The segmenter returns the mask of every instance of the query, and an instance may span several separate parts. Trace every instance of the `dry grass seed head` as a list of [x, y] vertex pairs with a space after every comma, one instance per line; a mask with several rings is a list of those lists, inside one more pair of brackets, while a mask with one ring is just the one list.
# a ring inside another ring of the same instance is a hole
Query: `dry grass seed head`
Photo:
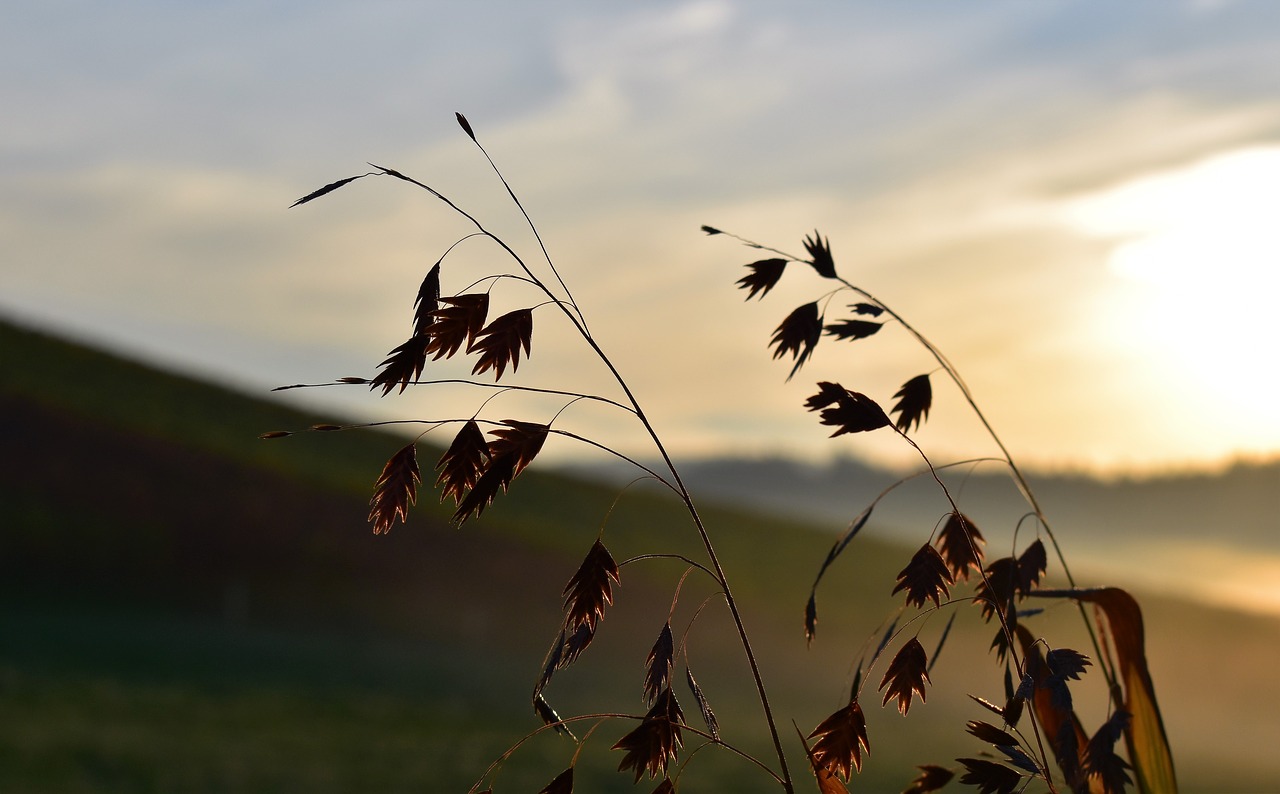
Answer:
[[388, 460], [375, 484], [373, 496], [370, 501], [371, 508], [368, 518], [375, 534], [387, 533], [395, 520], [406, 521], [409, 506], [416, 502], [416, 488], [421, 479], [417, 462], [415, 445], [411, 443], [398, 451]]

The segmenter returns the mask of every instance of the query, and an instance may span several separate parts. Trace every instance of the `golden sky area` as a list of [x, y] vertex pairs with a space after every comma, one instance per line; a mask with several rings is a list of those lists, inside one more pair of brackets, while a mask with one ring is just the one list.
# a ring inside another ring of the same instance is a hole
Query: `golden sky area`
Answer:
[[[905, 464], [914, 453], [893, 436], [832, 442], [801, 405], [818, 380], [836, 380], [888, 405], [901, 383], [932, 366], [895, 328], [850, 345], [824, 339], [811, 362], [788, 384], [789, 363], [769, 360], [768, 336], [792, 308], [822, 295], [828, 286], [796, 267], [764, 301], [746, 303], [734, 282], [760, 253], [697, 231], [705, 222], [799, 255], [803, 236], [816, 228], [830, 239], [840, 273], [885, 300], [938, 344], [956, 365], [1017, 458], [1029, 465], [1113, 472], [1220, 465], [1235, 458], [1271, 458], [1280, 448], [1280, 425], [1266, 406], [1275, 391], [1276, 194], [1280, 167], [1280, 105], [1267, 78], [1280, 66], [1280, 6], [1251, 2], [979, 3], [957, 7], [890, 2], [776, 4], [699, 0], [621, 6], [586, 4], [317, 4], [286, 10], [249, 4], [14, 7], [0, 37], [0, 95], [11, 118], [0, 141], [0, 312], [261, 393], [274, 385], [367, 374], [407, 336], [417, 282], [469, 226], [428, 195], [393, 180], [368, 179], [292, 211], [293, 199], [377, 162], [411, 174], [455, 200], [533, 260], [538, 250], [500, 184], [453, 119], [463, 111], [526, 205], [589, 322], [678, 455], [782, 452], [815, 459], [850, 453]], [[618, 394], [551, 310], [536, 313], [532, 358], [518, 372], [525, 384]], [[453, 386], [377, 401], [359, 388], [300, 395], [342, 413], [381, 418], [470, 416], [484, 391]], [[991, 451], [955, 393], [938, 382], [935, 408], [917, 440], [939, 460]], [[579, 403], [557, 421], [634, 455], [649, 454], [640, 431], [606, 411]], [[512, 265], [494, 246], [468, 240], [445, 259], [445, 294]], [[502, 395], [486, 408], [496, 417], [545, 421], [564, 403]], [[510, 281], [494, 288], [495, 305], [512, 309], [537, 299]], [[443, 364], [430, 374], [457, 378], [470, 368]], [[583, 451], [568, 444], [545, 453], [566, 458]]]

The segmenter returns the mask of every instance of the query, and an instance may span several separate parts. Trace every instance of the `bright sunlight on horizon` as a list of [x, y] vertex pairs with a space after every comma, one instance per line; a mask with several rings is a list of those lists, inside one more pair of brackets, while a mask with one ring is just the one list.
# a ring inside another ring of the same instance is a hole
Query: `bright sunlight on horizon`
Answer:
[[1145, 174], [1077, 200], [1066, 209], [1067, 221], [1085, 235], [1107, 241], [1111, 247], [1106, 261], [1112, 272], [1136, 286], [1122, 307], [1126, 317], [1112, 321], [1161, 357], [1162, 368], [1183, 373], [1180, 388], [1164, 392], [1164, 400], [1212, 407], [1224, 421], [1213, 425], [1212, 437], [1183, 440], [1198, 445], [1208, 458], [1232, 449], [1238, 454], [1268, 455], [1280, 446], [1280, 416], [1256, 410], [1262, 398], [1280, 391], [1280, 376], [1274, 366], [1274, 344], [1280, 337], [1280, 316], [1274, 304], [1280, 291], [1280, 226], [1275, 217], [1280, 203], [1280, 147], [1250, 147], [1217, 154], [1182, 167]]

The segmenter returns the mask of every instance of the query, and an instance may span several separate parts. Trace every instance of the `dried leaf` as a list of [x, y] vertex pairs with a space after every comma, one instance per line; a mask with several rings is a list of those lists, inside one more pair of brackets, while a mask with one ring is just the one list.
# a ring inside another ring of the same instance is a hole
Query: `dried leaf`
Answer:
[[337, 382], [347, 384], [365, 384], [369, 382], [366, 378], [354, 376], [345, 376], [337, 379]]
[[949, 595], [948, 585], [954, 584], [954, 580], [940, 554], [930, 545], [926, 543], [915, 554], [907, 566], [899, 572], [893, 594], [905, 590], [907, 594], [907, 604], [922, 607], [927, 599], [939, 606], [942, 599]]
[[274, 431], [269, 431], [259, 434], [258, 438], [264, 440], [268, 440], [287, 437], [293, 435], [293, 431], [285, 431], [278, 430]]
[[820, 424], [837, 427], [831, 438], [847, 433], [866, 432], [890, 425], [890, 421], [878, 404], [863, 394], [846, 389], [837, 383], [819, 382], [819, 393], [805, 400], [809, 411], [820, 410]]
[[436, 484], [441, 487], [441, 501], [452, 497], [456, 505], [460, 505], [465, 493], [474, 487], [485, 467], [489, 454], [488, 443], [475, 420], [465, 422], [449, 447], [442, 456], [436, 466], [439, 473]]
[[670, 779], [671, 778], [664, 778], [662, 782], [655, 788], [652, 794], [674, 794], [675, 790], [674, 785]]
[[477, 351], [481, 354], [472, 371], [472, 375], [479, 375], [491, 369], [495, 371], [495, 380], [500, 380], [508, 364], [513, 371], [517, 371], [522, 347], [527, 358], [530, 352], [532, 325], [532, 309], [520, 309], [505, 314], [497, 318], [481, 331], [467, 352]]
[[533, 699], [533, 703], [535, 711], [547, 726], [552, 726], [557, 733], [564, 735], [576, 742], [576, 738], [558, 714], [539, 692]]
[[863, 320], [847, 319], [824, 326], [824, 330], [827, 335], [843, 340], [852, 341], [872, 336], [883, 327], [883, 323], [871, 322]]
[[723, 234], [722, 231], [714, 227], [705, 224], [701, 226], [701, 230], [709, 236]]
[[1135, 599], [1121, 588], [1104, 588], [1055, 591], [1036, 590], [1036, 596], [1067, 597], [1097, 605], [1106, 616], [1119, 668], [1119, 678], [1123, 685], [1125, 708], [1132, 716], [1125, 733], [1129, 757], [1140, 791], [1177, 791], [1177, 784], [1173, 761], [1146, 658], [1144, 625], [1140, 607]]
[[922, 771], [901, 794], [927, 794], [941, 789], [955, 776], [951, 770], [935, 765], [923, 765], [916, 767]]
[[448, 298], [440, 298], [439, 302], [446, 305], [432, 312], [432, 323], [425, 329], [430, 338], [425, 352], [434, 354], [433, 360], [452, 357], [465, 345], [469, 349], [485, 324], [490, 299], [487, 293], [471, 293]]
[[415, 311], [414, 319], [416, 336], [427, 335], [428, 328], [435, 320], [434, 314], [439, 310], [440, 294], [440, 281], [441, 259], [430, 270], [420, 286], [414, 303]]
[[652, 705], [660, 693], [670, 688], [674, 648], [670, 623], [666, 622], [662, 629], [646, 660], [646, 671], [643, 694], [646, 703]]
[[[1075, 787], [1082, 782], [1080, 751], [1087, 739], [1079, 720], [1071, 709], [1069, 690], [1064, 679], [1053, 674], [1044, 656], [1041, 642], [1023, 626], [1017, 626], [1015, 633], [1022, 648], [1026, 673], [1023, 684], [1019, 686], [1017, 694], [1028, 699], [1057, 762], [1069, 786]], [[1025, 684], [1027, 678], [1033, 683], [1030, 688]]]
[[956, 760], [968, 770], [959, 780], [960, 784], [976, 786], [981, 794], [1013, 794], [1022, 783], [1022, 775], [1016, 771], [996, 762], [980, 759], [960, 758]]
[[709, 733], [713, 740], [719, 741], [720, 735], [717, 720], [705, 696], [689, 668], [686, 666], [686, 677], [688, 686], [698, 706]]
[[476, 138], [471, 126], [465, 116], [461, 112], [456, 112], [456, 119], [459, 125], [468, 136], [475, 142]]
[[669, 688], [660, 693], [654, 704], [638, 726], [617, 742], [611, 749], [622, 750], [626, 753], [619, 766], [619, 771], [634, 769], [636, 783], [646, 772], [652, 779], [665, 774], [669, 764], [674, 761], [683, 742], [680, 727], [683, 723], [683, 714], [673, 692]]
[[985, 742], [998, 746], [1014, 747], [1020, 744], [1019, 740], [1012, 735], [986, 722], [972, 720], [966, 723], [967, 732]]
[[574, 767], [571, 766], [551, 781], [548, 785], [538, 792], [538, 794], [572, 794], [573, 789]]
[[566, 623], [572, 626], [586, 624], [594, 628], [603, 617], [607, 606], [613, 603], [611, 583], [620, 583], [620, 574], [618, 566], [602, 542], [597, 539], [576, 571], [564, 588]]
[[1121, 794], [1131, 782], [1128, 771], [1131, 767], [1124, 759], [1115, 753], [1115, 745], [1122, 736], [1130, 721], [1129, 712], [1118, 709], [1098, 730], [1086, 745], [1083, 762], [1084, 771], [1087, 776], [1100, 782], [1103, 794]]
[[815, 230], [812, 236], [805, 236], [804, 246], [811, 259], [810, 263], [821, 276], [833, 279], [837, 277], [829, 242], [825, 239]]
[[816, 301], [801, 306], [788, 315], [775, 331], [770, 343], [775, 349], [772, 358], [777, 359], [789, 353], [793, 355], [795, 363], [787, 379], [791, 379], [809, 357], [820, 338], [822, 331], [822, 322]]
[[853, 701], [827, 718], [806, 737], [817, 740], [813, 746], [811, 756], [816, 768], [821, 768], [848, 781], [853, 771], [861, 771], [863, 751], [869, 753], [869, 741], [867, 735], [865, 718], [858, 702]]
[[853, 304], [847, 307], [859, 315], [877, 317], [881, 315], [884, 311], [883, 307], [868, 303], [861, 303]]
[[905, 383], [894, 396], [898, 401], [891, 409], [891, 413], [899, 414], [895, 425], [904, 433], [910, 431], [914, 425], [917, 429], [928, 415], [932, 400], [932, 392], [929, 374], [914, 377]]
[[360, 175], [351, 177], [332, 182], [297, 200], [289, 206], [292, 208], [311, 201], [325, 195], [354, 181], [369, 175], [367, 174]]
[[409, 506], [416, 502], [416, 490], [421, 478], [417, 462], [415, 445], [411, 443], [398, 451], [390, 458], [376, 481], [373, 495], [370, 501], [371, 508], [368, 519], [373, 525], [373, 533], [380, 534], [388, 532], [395, 520], [406, 521]]
[[750, 290], [746, 300], [756, 297], [758, 292], [761, 299], [778, 283], [785, 270], [787, 260], [779, 258], [773, 258], [750, 263], [745, 266], [752, 271], [736, 282], [741, 288]]
[[929, 680], [927, 669], [927, 658], [924, 650], [917, 638], [913, 637], [905, 643], [891, 661], [878, 688], [884, 691], [882, 706], [887, 704], [890, 699], [897, 698], [897, 708], [901, 714], [906, 715], [909, 711], [913, 693], [918, 693], [922, 702], [926, 700], [926, 684]]
[[963, 579], [968, 580], [970, 576], [970, 569], [981, 571], [983, 559], [982, 547], [985, 541], [981, 533], [971, 519], [959, 512], [951, 512], [936, 541], [938, 550], [955, 580]]
[[373, 391], [382, 386], [382, 396], [386, 396], [399, 385], [399, 392], [402, 393], [408, 385], [419, 377], [426, 363], [427, 349], [431, 340], [427, 336], [415, 335], [388, 353], [388, 357], [380, 364], [383, 370], [369, 382]]

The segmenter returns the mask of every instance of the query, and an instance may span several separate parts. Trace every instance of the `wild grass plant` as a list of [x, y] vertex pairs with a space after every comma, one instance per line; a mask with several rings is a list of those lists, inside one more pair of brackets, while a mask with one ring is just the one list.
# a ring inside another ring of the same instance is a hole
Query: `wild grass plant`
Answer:
[[[933, 792], [952, 783], [1003, 794], [1036, 788], [1056, 792], [1176, 792], [1173, 764], [1143, 649], [1143, 625], [1138, 603], [1122, 589], [1079, 586], [1027, 480], [955, 367], [935, 345], [877, 296], [839, 275], [829, 241], [816, 232], [803, 240], [804, 255], [789, 254], [707, 225], [703, 231], [765, 253], [737, 282], [749, 299], [764, 299], [788, 271], [804, 270], [828, 289], [786, 315], [769, 341], [775, 359], [791, 359], [788, 380], [800, 373], [820, 341], [857, 342], [883, 332], [906, 333], [928, 352], [936, 366], [903, 382], [887, 412], [872, 398], [832, 380], [819, 381], [804, 406], [837, 437], [870, 432], [893, 433], [914, 450], [950, 507], [898, 571], [892, 592], [901, 602], [855, 665], [844, 705], [807, 730], [778, 717], [731, 579], [662, 436], [601, 344], [516, 193], [460, 113], [457, 122], [485, 159], [538, 244], [535, 255], [523, 255], [471, 213], [426, 183], [384, 166], [328, 184], [294, 202], [303, 205], [363, 178], [389, 177], [425, 191], [473, 228], [447, 247], [417, 287], [410, 336], [383, 359], [375, 376], [292, 386], [362, 386], [385, 395], [450, 383], [484, 391], [473, 415], [309, 428], [320, 433], [389, 424], [426, 427], [413, 440], [393, 452], [375, 482], [368, 519], [377, 535], [406, 520], [424, 478], [418, 448], [426, 433], [447, 427], [453, 438], [429, 474], [458, 527], [479, 517], [519, 479], [550, 438], [587, 445], [622, 459], [679, 500], [701, 553], [692, 555], [658, 549], [618, 561], [609, 550], [607, 516], [564, 588], [561, 624], [548, 628], [550, 647], [540, 665], [530, 661], [531, 709], [541, 721], [477, 776], [472, 792], [499, 791], [501, 766], [533, 738], [554, 731], [567, 740], [564, 769], [541, 789], [548, 794], [569, 794], [581, 752], [613, 752], [620, 773], [647, 780], [656, 794], [680, 790], [681, 774], [703, 748], [718, 748], [788, 794], [811, 774], [823, 794], [841, 793], [872, 755], [864, 704], [894, 708], [906, 718], [917, 699], [924, 701], [958, 612], [975, 609], [993, 636], [989, 658], [947, 661], [958, 666], [995, 663], [1003, 676], [1003, 691], [970, 693], [974, 718], [954, 729], [972, 735], [972, 754], [953, 759], [923, 759], [906, 792]], [[558, 714], [547, 693], [558, 672], [583, 662], [611, 606], [625, 569], [673, 560], [683, 567], [666, 621], [655, 636], [637, 685], [647, 711]], [[1005, 539], [991, 541], [967, 515], [942, 474], [975, 461], [934, 462], [912, 437], [932, 408], [935, 379], [957, 390], [1000, 451], [998, 458], [1026, 501], [1026, 513]], [[694, 670], [686, 650], [699, 614], [723, 608], [731, 619], [772, 750], [760, 755], [739, 744], [742, 726], [721, 723], [700, 682], [717, 671]], [[611, 377], [616, 395], [515, 383], [521, 364], [530, 367], [535, 314], [557, 313]], [[575, 403], [601, 404], [643, 429], [660, 464], [651, 466], [570, 429]], [[817, 637], [819, 586], [897, 484], [855, 516], [818, 564], [802, 622], [805, 643]], [[1036, 632], [1037, 603], [1074, 602], [1089, 645], [1070, 648]], [[455, 275], [449, 255], [471, 237], [496, 244], [508, 265], [496, 273]], [[553, 414], [492, 419], [491, 397], [499, 393], [557, 399]], [[1073, 704], [1073, 686], [1086, 675], [1105, 681], [1101, 721], [1085, 726]], [[687, 623], [672, 623], [684, 586], [691, 576], [709, 582], [715, 596], [697, 605]], [[459, 357], [474, 360], [469, 378], [422, 378], [430, 362]], [[511, 299], [513, 281], [533, 290], [539, 299], [491, 318], [490, 306]], [[1043, 586], [1052, 563], [1067, 587]], [[989, 561], [987, 543], [1011, 553]], [[468, 284], [457, 292], [442, 289], [446, 281]], [[263, 438], [282, 438], [297, 431], [264, 432]]]

